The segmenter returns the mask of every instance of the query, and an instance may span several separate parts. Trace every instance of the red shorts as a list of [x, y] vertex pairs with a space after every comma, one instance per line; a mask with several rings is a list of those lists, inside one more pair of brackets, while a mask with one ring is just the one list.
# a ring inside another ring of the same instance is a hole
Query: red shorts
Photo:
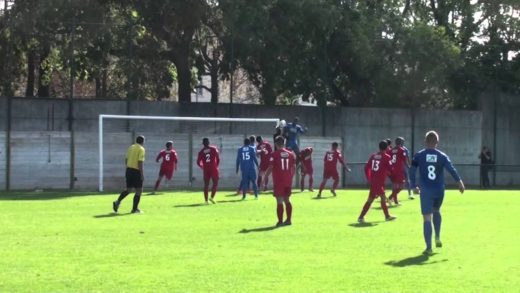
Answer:
[[403, 172], [396, 172], [398, 173], [394, 173], [390, 176], [392, 183], [397, 184], [403, 184], [406, 180], [405, 173]]
[[165, 168], [161, 168], [159, 174], [159, 176], [165, 176], [167, 180], [171, 180], [173, 175], [174, 171], [173, 169]]
[[331, 178], [336, 181], [337, 180], [339, 180], [339, 175], [336, 169], [332, 170], [329, 170], [325, 169], [324, 172], [323, 179], [327, 179]]
[[311, 175], [313, 174], [313, 167], [311, 166], [301, 165], [305, 168], [302, 168], [302, 174], [306, 174]]
[[385, 194], [384, 186], [371, 186], [370, 189], [369, 196], [371, 199], [375, 199], [380, 196]]
[[276, 197], [290, 197], [291, 195], [292, 189], [292, 185], [280, 185], [274, 184], [273, 189], [273, 196]]
[[264, 164], [264, 160], [262, 160], [259, 166], [259, 171], [264, 172], [268, 169], [269, 165], [269, 163], [266, 159]]
[[215, 181], [219, 179], [219, 170], [217, 169], [211, 169], [207, 170], [204, 170], [204, 181], [209, 181], [211, 178], [214, 182]]

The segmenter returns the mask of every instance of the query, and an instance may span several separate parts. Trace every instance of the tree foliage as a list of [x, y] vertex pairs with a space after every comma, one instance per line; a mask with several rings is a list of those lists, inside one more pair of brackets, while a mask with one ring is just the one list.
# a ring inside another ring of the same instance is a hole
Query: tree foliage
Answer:
[[[70, 79], [74, 80], [75, 95], [89, 95], [135, 99], [165, 99], [177, 92], [179, 102], [191, 102], [191, 95], [196, 87], [209, 90], [213, 104], [219, 101], [221, 81], [230, 79], [236, 70], [242, 70], [261, 94], [261, 102], [270, 105], [292, 102], [300, 98], [305, 101], [317, 101], [319, 105], [457, 108], [476, 108], [478, 99], [482, 92], [491, 90], [520, 94], [520, 7], [516, 1], [430, 0], [347, 1], [343, 0], [143, 0], [51, 0], [45, 1], [25, 0], [16, 2], [0, 15], [0, 95], [53, 96], [68, 96]], [[200, 85], [201, 76], [210, 76], [211, 86]]]

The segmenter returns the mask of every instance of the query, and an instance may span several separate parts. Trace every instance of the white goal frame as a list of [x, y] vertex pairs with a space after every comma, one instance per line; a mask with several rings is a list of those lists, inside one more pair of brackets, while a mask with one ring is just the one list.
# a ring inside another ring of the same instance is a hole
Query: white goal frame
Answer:
[[155, 116], [133, 115], [120, 115], [104, 114], [100, 114], [98, 118], [99, 150], [99, 192], [104, 192], [103, 183], [104, 174], [103, 159], [103, 123], [104, 119], [112, 119], [135, 120], [157, 120], [162, 121], [166, 120], [173, 121], [190, 121], [199, 122], [203, 121], [212, 122], [271, 122], [279, 124], [280, 119], [276, 118], [235, 118], [213, 117], [193, 117], [171, 116]]

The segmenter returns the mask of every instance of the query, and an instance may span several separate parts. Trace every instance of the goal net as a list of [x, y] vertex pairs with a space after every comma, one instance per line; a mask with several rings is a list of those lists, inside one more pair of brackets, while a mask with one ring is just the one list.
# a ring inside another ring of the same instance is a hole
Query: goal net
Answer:
[[[181, 188], [202, 184], [202, 173], [196, 165], [196, 157], [202, 146], [202, 137], [209, 137], [211, 145], [215, 145], [219, 150], [221, 157], [220, 171], [221, 175], [219, 186], [226, 188], [237, 187], [239, 181], [235, 172], [236, 151], [243, 143], [244, 136], [259, 135], [271, 142], [275, 127], [279, 122], [279, 118], [236, 118], [202, 117], [158, 116], [120, 115], [101, 114], [98, 121], [99, 125], [99, 174], [98, 191], [104, 191], [105, 187], [112, 189], [119, 189], [124, 186], [124, 161], [127, 148], [135, 139], [136, 135], [145, 135], [145, 143], [146, 155], [144, 167], [145, 173], [145, 188], [152, 188], [158, 176], [160, 164], [155, 161], [156, 157], [160, 150], [164, 149], [166, 141], [173, 140], [173, 147], [176, 151], [179, 159], [178, 167], [173, 176], [173, 186]], [[110, 122], [118, 119], [118, 123]], [[126, 127], [121, 124], [126, 122]], [[175, 121], [179, 122], [174, 126]], [[121, 131], [124, 127], [125, 131]]]

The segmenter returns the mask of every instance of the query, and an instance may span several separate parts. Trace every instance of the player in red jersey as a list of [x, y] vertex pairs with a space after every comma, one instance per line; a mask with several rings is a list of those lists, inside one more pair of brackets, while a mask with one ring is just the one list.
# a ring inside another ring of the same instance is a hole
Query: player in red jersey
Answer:
[[323, 190], [328, 179], [331, 178], [333, 179], [333, 186], [331, 190], [333, 196], [337, 196], [335, 191], [338, 185], [339, 181], [339, 175], [336, 167], [338, 162], [349, 172], [352, 171], [347, 166], [342, 157], [341, 152], [338, 151], [339, 144], [336, 142], [332, 142], [332, 149], [326, 152], [324, 159], [324, 172], [323, 179], [320, 185], [319, 192], [316, 198], [321, 198], [322, 189]]
[[384, 140], [379, 143], [379, 152], [371, 155], [364, 168], [367, 179], [370, 185], [370, 190], [368, 198], [358, 219], [358, 223], [365, 223], [364, 217], [368, 211], [372, 203], [377, 197], [381, 197], [381, 206], [385, 215], [386, 220], [389, 221], [396, 219], [389, 214], [386, 202], [384, 186], [385, 186], [385, 180], [392, 171], [392, 166], [390, 162], [391, 158], [386, 152], [388, 144]]
[[271, 146], [269, 142], [263, 139], [261, 135], [256, 137], [257, 144], [256, 151], [260, 158], [259, 173], [257, 181], [258, 186], [260, 189], [263, 183], [263, 191], [267, 191], [268, 178], [263, 179], [269, 166], [269, 159], [273, 151]]
[[[284, 147], [285, 143], [285, 139], [279, 135], [275, 140], [275, 144], [276, 150], [271, 154], [269, 166], [268, 170], [266, 172], [266, 179], [272, 171], [273, 177], [273, 194], [277, 201], [277, 215], [278, 221], [276, 225], [277, 227], [285, 225], [291, 225], [292, 213], [292, 205], [289, 199], [291, 195], [293, 178], [296, 168], [296, 156], [292, 151]], [[284, 202], [287, 215], [285, 222], [283, 222]]]
[[312, 155], [313, 149], [312, 147], [308, 147], [301, 150], [300, 155], [300, 162], [302, 163], [301, 178], [301, 180], [300, 185], [302, 193], [304, 191], [305, 179], [306, 175], [310, 176], [309, 177], [309, 191], [313, 192], [313, 174]]
[[214, 198], [217, 190], [219, 177], [219, 169], [218, 169], [220, 161], [219, 152], [215, 146], [210, 146], [209, 138], [203, 138], [202, 142], [203, 146], [198, 155], [197, 164], [203, 170], [204, 178], [204, 193], [205, 203], [208, 204], [208, 192], [210, 178], [212, 181], [211, 197], [209, 199], [213, 203], [215, 203]]
[[386, 153], [390, 156], [392, 156], [392, 148], [393, 150], [392, 144], [392, 140], [390, 138], [386, 138], [385, 141], [387, 144]]
[[177, 168], [178, 159], [176, 151], [173, 148], [173, 141], [168, 141], [166, 144], [166, 148], [160, 151], [156, 158], [156, 162], [162, 160], [159, 173], [159, 176], [155, 184], [153, 194], [157, 191], [161, 181], [164, 176], [169, 181], [171, 180], [174, 172]]
[[395, 146], [391, 152], [391, 161], [393, 168], [391, 176], [392, 181], [393, 185], [392, 193], [389, 198], [390, 202], [392, 199], [396, 205], [400, 205], [398, 200], [398, 196], [399, 192], [403, 189], [406, 181], [406, 168], [410, 166], [410, 162], [407, 153], [406, 149], [403, 147], [404, 143], [404, 138], [398, 136], [395, 140]]

